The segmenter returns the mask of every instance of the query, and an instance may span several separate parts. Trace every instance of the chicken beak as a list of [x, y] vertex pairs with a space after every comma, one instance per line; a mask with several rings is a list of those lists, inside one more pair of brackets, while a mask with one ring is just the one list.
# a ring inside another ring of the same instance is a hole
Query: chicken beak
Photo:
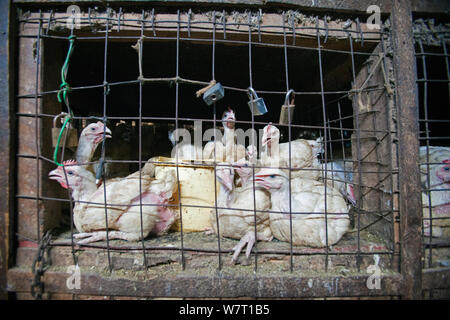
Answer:
[[107, 127], [105, 125], [104, 130], [104, 131], [102, 130], [98, 133], [96, 134], [95, 143], [100, 143], [103, 139], [103, 133], [105, 133], [105, 139], [108, 138], [112, 138], [112, 134], [111, 130]]
[[266, 190], [270, 190], [270, 186], [264, 177], [265, 176], [261, 176], [255, 175], [254, 182], [255, 180], [255, 186], [257, 186], [265, 188]]
[[68, 187], [66, 183], [65, 178], [63, 175], [62, 177], [61, 170], [58, 168], [53, 170], [48, 174], [49, 179], [57, 181], [63, 188], [67, 189]]
[[48, 175], [49, 179], [53, 180], [57, 180], [61, 179], [61, 176], [59, 172], [60, 171], [57, 167], [57, 169], [55, 169], [51, 171], [50, 171]]
[[105, 138], [112, 138], [112, 134], [111, 130], [107, 127], [105, 127]]
[[264, 186], [265, 179], [257, 175], [256, 174], [254, 178], [255, 184], [262, 186]]

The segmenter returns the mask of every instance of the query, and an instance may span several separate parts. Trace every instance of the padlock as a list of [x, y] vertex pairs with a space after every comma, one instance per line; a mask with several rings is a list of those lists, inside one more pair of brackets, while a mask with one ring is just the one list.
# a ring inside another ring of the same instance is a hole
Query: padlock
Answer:
[[[294, 100], [295, 102], [295, 95], [294, 90], [290, 89], [287, 93], [286, 95], [284, 104], [282, 106], [280, 114], [279, 123], [282, 124], [288, 124], [292, 123], [295, 107]], [[291, 94], [292, 95], [292, 99], [289, 103], [289, 98]]]
[[247, 88], [247, 93], [250, 100], [248, 103], [248, 105], [252, 113], [256, 116], [263, 115], [268, 112], [265, 104], [263, 98], [259, 98], [256, 93], [252, 87]]
[[206, 91], [203, 95], [203, 99], [207, 105], [211, 105], [224, 97], [224, 90], [223, 86], [219, 83], [216, 83], [216, 84]]
[[[58, 146], [62, 147], [65, 136], [66, 134], [67, 136], [67, 140], [66, 138], [65, 146], [70, 148], [79, 146], [78, 145], [78, 136], [77, 129], [73, 128], [70, 123], [71, 122], [68, 122], [65, 128], [65, 132], [63, 134], [61, 138], [60, 145]], [[64, 119], [69, 115], [66, 113], [62, 113], [53, 118], [52, 136], [52, 146], [55, 148], [57, 145], [58, 138], [61, 130], [61, 128], [56, 127], [57, 124], [57, 120], [64, 116], [63, 120]]]

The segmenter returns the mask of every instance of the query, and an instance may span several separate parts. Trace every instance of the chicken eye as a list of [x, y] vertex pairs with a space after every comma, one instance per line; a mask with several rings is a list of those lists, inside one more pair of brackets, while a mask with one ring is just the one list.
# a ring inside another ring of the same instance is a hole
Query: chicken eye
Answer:
[[247, 163], [243, 166], [248, 167], [248, 164]]
[[444, 169], [445, 171], [449, 171], [450, 169], [450, 167], [445, 167]]
[[271, 175], [270, 178], [275, 178], [275, 175]]
[[69, 175], [73, 175], [73, 171], [68, 171], [67, 174]]
[[91, 129], [91, 131], [95, 131], [96, 130], [93, 126]]

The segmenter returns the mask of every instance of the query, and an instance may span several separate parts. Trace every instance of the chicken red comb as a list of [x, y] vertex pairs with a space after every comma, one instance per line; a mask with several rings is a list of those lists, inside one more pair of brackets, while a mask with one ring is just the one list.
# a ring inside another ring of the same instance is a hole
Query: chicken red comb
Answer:
[[450, 159], [446, 159], [442, 162], [445, 163], [446, 163], [450, 164]]
[[77, 161], [73, 160], [65, 160], [67, 161], [63, 161], [63, 165], [76, 165], [78, 164]]

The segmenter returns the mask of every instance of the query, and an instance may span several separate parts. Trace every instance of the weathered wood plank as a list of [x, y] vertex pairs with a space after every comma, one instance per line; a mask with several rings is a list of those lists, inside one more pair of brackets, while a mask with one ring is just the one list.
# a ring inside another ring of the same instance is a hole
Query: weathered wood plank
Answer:
[[[193, 5], [198, 6], [212, 3], [218, 6], [252, 6], [265, 8], [276, 7], [284, 7], [298, 9], [306, 9], [319, 11], [330, 10], [339, 12], [358, 13], [366, 12], [367, 7], [376, 3], [380, 8], [382, 13], [390, 13], [392, 7], [390, 0], [379, 0], [375, 2], [371, 0], [352, 0], [346, 1], [324, 0], [270, 0], [266, 1], [260, 0], [242, 0], [238, 1], [228, 0], [176, 0], [171, 3], [178, 5], [182, 4], [186, 6]], [[447, 0], [411, 0], [411, 7], [413, 12], [448, 14], [450, 11]], [[97, 0], [13, 0], [13, 4], [28, 5], [48, 5], [93, 4], [104, 4], [104, 2]], [[141, 0], [109, 0], [108, 3], [115, 5], [123, 5], [127, 3], [136, 4], [148, 4], [148, 2]], [[156, 0], [153, 2], [156, 7], [162, 1], [164, 6], [171, 4], [166, 1]]]
[[[48, 271], [42, 276], [46, 293], [71, 293], [89, 295], [110, 295], [144, 297], [218, 297], [227, 298], [248, 297], [271, 298], [308, 297], [323, 297], [378, 296], [382, 295], [386, 296], [399, 295], [401, 287], [401, 276], [397, 274], [382, 274], [381, 289], [367, 289], [367, 275], [341, 276], [297, 276], [293, 275], [265, 276], [249, 274], [245, 275], [200, 275], [186, 272], [182, 274], [169, 275], [165, 277], [147, 276], [142, 275], [135, 278], [128, 278], [114, 272], [109, 276], [102, 275], [85, 270], [81, 270], [80, 289], [68, 289], [66, 283], [70, 275], [64, 271]], [[27, 270], [15, 268], [8, 272], [8, 290], [14, 292], [25, 292], [29, 291], [32, 274]]]
[[14, 208], [13, 201], [14, 184], [13, 180], [14, 164], [13, 160], [14, 154], [14, 145], [12, 137], [14, 118], [12, 111], [14, 71], [14, 58], [11, 38], [13, 29], [9, 26], [11, 22], [10, 17], [10, 5], [9, 1], [2, 1], [0, 4], [0, 118], [2, 124], [0, 128], [0, 300], [7, 298], [6, 286], [7, 278], [6, 274], [11, 261], [12, 249], [12, 237]]
[[396, 103], [398, 115], [399, 161], [399, 200], [401, 243], [401, 271], [404, 281], [404, 297], [410, 299], [421, 299], [421, 280], [422, 236], [421, 232], [422, 218], [421, 194], [419, 165], [419, 130], [418, 117], [419, 113], [418, 92], [416, 84], [416, 63], [412, 33], [412, 16], [410, 2], [405, 0], [394, 0], [393, 5], [392, 21], [393, 29], [393, 49], [395, 53], [393, 58], [396, 87]]

